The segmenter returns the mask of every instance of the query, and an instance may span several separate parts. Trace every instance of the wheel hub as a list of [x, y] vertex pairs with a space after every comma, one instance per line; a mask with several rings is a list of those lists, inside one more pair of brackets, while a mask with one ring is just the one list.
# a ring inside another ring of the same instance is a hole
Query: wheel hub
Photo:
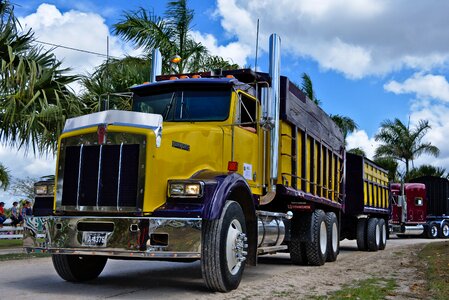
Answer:
[[242, 232], [241, 224], [237, 220], [233, 220], [230, 225], [227, 236], [226, 255], [227, 263], [229, 271], [233, 275], [237, 274], [240, 269], [242, 264], [246, 259], [247, 252], [246, 250], [248, 246], [246, 243], [247, 239], [246, 234]]

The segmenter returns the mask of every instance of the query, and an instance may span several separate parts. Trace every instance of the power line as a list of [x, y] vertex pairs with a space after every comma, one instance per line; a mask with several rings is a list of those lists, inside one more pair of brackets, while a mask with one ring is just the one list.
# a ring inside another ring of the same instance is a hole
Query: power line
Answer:
[[85, 53], [100, 56], [105, 58], [109, 58], [120, 59], [117, 57], [115, 57], [105, 54], [91, 51], [77, 48], [65, 46], [60, 44], [57, 44], [46, 42], [36, 40], [37, 43], [53, 46], [57, 48], [62, 48], [74, 51], [82, 52]]

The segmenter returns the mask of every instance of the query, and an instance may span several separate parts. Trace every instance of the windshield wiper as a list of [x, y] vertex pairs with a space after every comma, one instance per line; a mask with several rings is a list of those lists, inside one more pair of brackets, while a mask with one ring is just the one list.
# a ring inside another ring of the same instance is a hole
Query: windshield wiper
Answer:
[[172, 92], [174, 93], [172, 95], [170, 101], [165, 108], [163, 114], [163, 120], [166, 120], [173, 105], [173, 104], [175, 97], [176, 92]]

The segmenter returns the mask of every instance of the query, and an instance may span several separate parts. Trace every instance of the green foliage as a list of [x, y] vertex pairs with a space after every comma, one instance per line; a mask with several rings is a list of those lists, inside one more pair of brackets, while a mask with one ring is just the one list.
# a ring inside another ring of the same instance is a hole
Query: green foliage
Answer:
[[388, 171], [388, 178], [390, 182], [398, 182], [400, 181], [400, 177], [398, 171], [398, 163], [395, 159], [387, 157], [379, 157], [374, 159], [374, 162], [378, 165], [384, 169]]
[[331, 118], [342, 131], [344, 138], [346, 144], [346, 140], [348, 133], [351, 133], [358, 129], [358, 126], [355, 121], [348, 117], [337, 114], [335, 115], [330, 115]]
[[386, 299], [386, 297], [393, 293], [394, 290], [397, 286], [395, 279], [379, 278], [369, 278], [371, 279], [361, 280], [357, 282], [352, 285], [345, 285], [342, 289], [331, 294], [323, 297], [315, 297], [312, 299], [329, 299], [333, 300], [346, 299], [362, 299], [377, 300]]
[[9, 170], [1, 164], [0, 165], [0, 188], [2, 188], [5, 190], [7, 189], [10, 184], [11, 178], [10, 173], [9, 175]]
[[[163, 57], [162, 68], [163, 74], [195, 72], [209, 70], [213, 67], [218, 66], [226, 68], [235, 68], [236, 65], [230, 63], [219, 57], [209, 55], [207, 50], [202, 44], [195, 41], [190, 34], [192, 27], [192, 23], [194, 11], [188, 8], [186, 0], [169, 1], [164, 17], [156, 16], [148, 12], [143, 8], [133, 11], [125, 12], [122, 20], [114, 25], [114, 33], [122, 37], [127, 41], [132, 42], [138, 48], [142, 48], [149, 54], [153, 48], [159, 48]], [[181, 61], [177, 64], [171, 63], [170, 59], [177, 54], [181, 57]]]
[[416, 168], [412, 168], [409, 173], [407, 179], [406, 177], [406, 181], [410, 181], [412, 179], [423, 176], [431, 176], [447, 178], [448, 175], [445, 168], [437, 167], [430, 165], [426, 165], [426, 164]]
[[310, 100], [314, 101], [317, 106], [321, 105], [321, 101], [320, 100], [316, 98], [316, 95], [314, 90], [312, 81], [310, 77], [307, 73], [303, 73], [301, 77], [302, 79], [301, 89], [306, 95]]
[[67, 88], [67, 84], [74, 82], [78, 77], [64, 75], [69, 69], [62, 69], [61, 64], [51, 52], [38, 47], [33, 44], [34, 38], [32, 31], [22, 32], [18, 29], [20, 25], [14, 16], [13, 8], [8, 1], [2, 1], [0, 8], [1, 21], [0, 26], [0, 142], [7, 145], [21, 147], [27, 150], [30, 146], [34, 152], [39, 151], [44, 152], [55, 151], [58, 137], [64, 125], [66, 118], [81, 113], [80, 103], [76, 100], [71, 91]]
[[121, 59], [112, 59], [100, 65], [92, 75], [83, 77], [82, 82], [85, 90], [81, 98], [87, 107], [89, 112], [94, 112], [98, 111], [100, 99], [105, 99], [109, 97], [109, 102], [110, 108], [125, 110], [131, 110], [131, 98], [125, 94], [130, 91], [130, 87], [136, 84], [141, 84], [149, 80], [150, 61], [144, 58], [128, 57]]
[[424, 261], [427, 268], [425, 271], [427, 290], [430, 299], [442, 300], [447, 298], [449, 294], [449, 242], [445, 242], [428, 244], [424, 248], [418, 255], [420, 260]]
[[366, 155], [365, 151], [361, 148], [357, 147], [358, 148], [353, 148], [347, 151], [349, 153], [355, 154], [358, 155], [365, 157], [366, 157]]
[[375, 157], [388, 157], [405, 162], [406, 170], [405, 177], [408, 177], [409, 171], [409, 163], [421, 155], [426, 153], [435, 156], [435, 157], [439, 155], [439, 149], [431, 144], [430, 142], [424, 143], [421, 141], [427, 132], [431, 127], [427, 120], [421, 120], [415, 127], [411, 129], [403, 124], [397, 117], [394, 121], [386, 120], [381, 123], [381, 131], [375, 135], [375, 140], [383, 143], [376, 149]]

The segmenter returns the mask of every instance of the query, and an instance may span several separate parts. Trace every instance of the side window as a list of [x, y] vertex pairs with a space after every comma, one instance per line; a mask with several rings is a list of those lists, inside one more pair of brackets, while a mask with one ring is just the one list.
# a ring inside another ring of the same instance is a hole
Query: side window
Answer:
[[423, 199], [420, 197], [415, 197], [415, 206], [423, 206]]
[[255, 132], [256, 132], [257, 126], [257, 102], [253, 99], [243, 94], [239, 94], [240, 101], [239, 102], [239, 111], [240, 115], [239, 122], [242, 128], [251, 128], [254, 130], [249, 130]]

